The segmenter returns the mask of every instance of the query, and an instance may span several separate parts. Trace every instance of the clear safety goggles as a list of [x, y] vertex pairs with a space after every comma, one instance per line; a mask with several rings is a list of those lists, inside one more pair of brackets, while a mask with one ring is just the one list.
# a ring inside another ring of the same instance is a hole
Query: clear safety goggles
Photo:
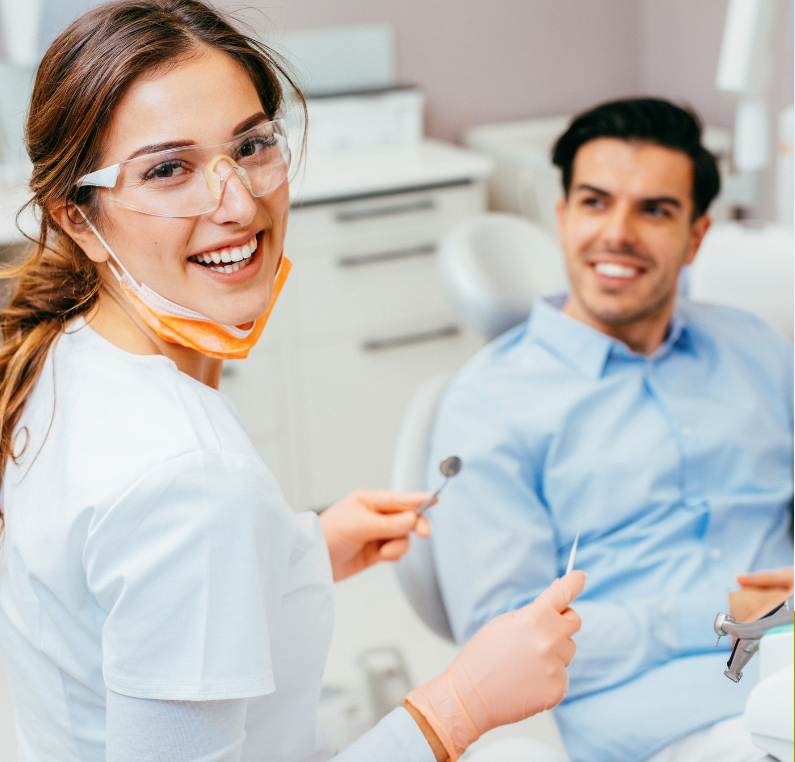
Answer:
[[286, 127], [283, 120], [274, 120], [260, 125], [225, 142], [177, 148], [139, 156], [85, 175], [76, 182], [77, 187], [92, 186], [109, 188], [109, 201], [145, 214], [163, 217], [191, 217], [213, 211], [219, 206], [226, 184], [235, 175], [255, 197], [265, 196], [278, 188], [286, 179], [290, 164]]

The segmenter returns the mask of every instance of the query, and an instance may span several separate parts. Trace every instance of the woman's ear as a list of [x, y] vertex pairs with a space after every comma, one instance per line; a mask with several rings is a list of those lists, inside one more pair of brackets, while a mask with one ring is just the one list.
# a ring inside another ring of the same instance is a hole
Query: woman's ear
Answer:
[[57, 200], [50, 208], [52, 216], [64, 232], [76, 243], [89, 259], [96, 263], [108, 262], [109, 254], [93, 230], [83, 219], [76, 205], [71, 200]]

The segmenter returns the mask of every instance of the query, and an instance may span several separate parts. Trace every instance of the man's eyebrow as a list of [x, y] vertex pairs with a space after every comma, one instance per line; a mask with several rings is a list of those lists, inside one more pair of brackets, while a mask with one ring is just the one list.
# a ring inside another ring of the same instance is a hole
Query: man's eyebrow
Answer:
[[613, 195], [610, 192], [588, 184], [579, 184], [575, 189], [575, 191], [582, 191], [591, 192], [603, 196], [609, 196]]
[[[646, 205], [657, 204], [666, 204], [678, 208], [683, 208], [681, 203], [677, 198], [666, 196], [650, 197], [641, 199], [641, 203]], [[588, 184], [579, 184], [575, 190], [580, 191], [590, 192], [598, 195], [607, 197], [612, 195], [610, 192]]]
[[[190, 147], [196, 145], [196, 142], [191, 140], [177, 140], [154, 144], [150, 144], [137, 149], [129, 156], [127, 160], [135, 158], [142, 155], [162, 152], [174, 149]], [[232, 137], [236, 136], [249, 130], [267, 120], [267, 117], [262, 111], [252, 115], [241, 122], [232, 130]]]
[[658, 197], [646, 198], [642, 199], [642, 203], [647, 205], [652, 204], [666, 204], [677, 208], [681, 208], [682, 206], [681, 202], [675, 198], [671, 197], [664, 196]]

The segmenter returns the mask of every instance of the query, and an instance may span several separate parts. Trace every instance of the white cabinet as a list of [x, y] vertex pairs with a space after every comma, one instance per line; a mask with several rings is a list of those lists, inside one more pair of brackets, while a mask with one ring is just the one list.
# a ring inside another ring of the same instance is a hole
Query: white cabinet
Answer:
[[295, 264], [268, 327], [248, 360], [228, 363], [220, 388], [233, 399], [246, 420], [254, 442], [295, 510], [322, 509], [355, 488], [388, 486], [392, 452], [402, 413], [413, 391], [430, 376], [459, 368], [483, 343], [465, 329], [444, 300], [435, 270], [434, 251], [441, 236], [460, 220], [486, 208], [483, 180], [466, 176], [456, 181], [405, 190], [370, 193], [364, 198], [306, 203], [293, 208], [284, 252]]

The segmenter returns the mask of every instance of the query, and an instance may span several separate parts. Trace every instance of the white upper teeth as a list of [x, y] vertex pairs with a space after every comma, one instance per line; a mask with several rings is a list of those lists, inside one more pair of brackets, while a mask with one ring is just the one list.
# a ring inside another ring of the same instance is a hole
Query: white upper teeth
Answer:
[[623, 266], [616, 263], [606, 262], [595, 264], [595, 271], [605, 276], [617, 278], [631, 278], [638, 274], [635, 268]]
[[209, 268], [219, 272], [235, 272], [241, 268], [245, 262], [256, 251], [257, 245], [257, 240], [256, 236], [252, 236], [252, 238], [240, 247], [227, 247], [197, 255], [190, 256], [189, 260], [208, 265], [221, 265], [220, 267], [212, 266]]

